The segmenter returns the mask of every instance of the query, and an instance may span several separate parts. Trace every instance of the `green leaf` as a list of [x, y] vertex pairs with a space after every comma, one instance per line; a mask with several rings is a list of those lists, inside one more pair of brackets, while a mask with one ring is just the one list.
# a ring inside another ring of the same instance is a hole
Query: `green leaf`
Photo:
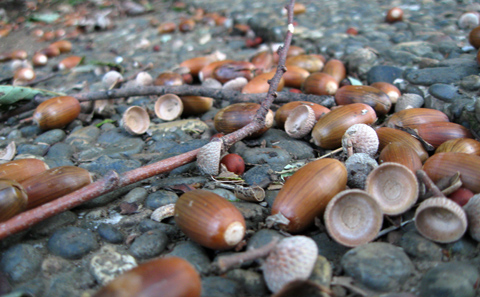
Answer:
[[30, 20], [35, 22], [39, 22], [48, 23], [46, 24], [54, 23], [60, 16], [60, 14], [56, 13], [45, 13], [41, 14], [37, 13], [38, 14], [33, 14], [30, 18]]
[[99, 127], [100, 127], [104, 124], [109, 123], [114, 123], [117, 121], [110, 119], [106, 119], [102, 121], [103, 122], [98, 123], [94, 126]]
[[66, 95], [62, 93], [58, 93], [46, 90], [33, 88], [16, 86], [8, 85], [0, 85], [0, 107], [4, 107], [15, 103], [21, 100], [33, 100], [36, 96], [49, 97], [63, 96]]

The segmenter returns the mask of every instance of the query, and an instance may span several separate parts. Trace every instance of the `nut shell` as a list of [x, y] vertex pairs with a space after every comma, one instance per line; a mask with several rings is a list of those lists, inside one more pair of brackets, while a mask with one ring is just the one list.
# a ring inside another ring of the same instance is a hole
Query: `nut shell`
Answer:
[[[254, 118], [259, 108], [261, 107], [260, 104], [254, 103], [235, 103], [237, 104], [232, 104], [222, 109], [215, 115], [214, 119], [214, 123], [215, 129], [219, 132], [226, 134], [231, 133], [249, 124]], [[273, 124], [273, 113], [270, 109], [265, 119], [266, 126], [262, 129], [258, 131], [251, 135], [251, 137], [257, 137], [261, 135], [269, 129]]]
[[449, 152], [454, 152], [472, 154], [476, 155], [480, 155], [480, 142], [474, 139], [468, 138], [457, 138], [459, 139], [454, 139], [446, 141], [439, 146], [434, 153]]
[[322, 70], [324, 66], [324, 62], [318, 57], [314, 55], [310, 55], [302, 54], [300, 55], [292, 56], [287, 58], [286, 60], [286, 64], [287, 68], [290, 66], [294, 66], [302, 68], [310, 72], [310, 73], [317, 72], [321, 71]]
[[337, 80], [329, 74], [321, 72], [316, 72], [309, 75], [305, 80], [303, 84], [303, 90], [305, 94], [326, 95], [334, 95], [337, 91], [339, 86]]
[[388, 95], [382, 91], [376, 88], [369, 86], [359, 85], [348, 85], [340, 88], [335, 94], [335, 100], [338, 105], [344, 105], [354, 103], [363, 103], [369, 105], [374, 109], [378, 116], [386, 115], [390, 111], [392, 104]]
[[306, 105], [310, 107], [314, 110], [315, 116], [316, 121], [331, 110], [328, 108], [316, 103], [305, 101], [291, 101], [281, 106], [275, 113], [275, 121], [278, 128], [284, 129], [284, 124], [288, 116], [294, 109], [300, 105]]
[[315, 114], [312, 108], [307, 105], [300, 105], [293, 109], [292, 111], [285, 121], [285, 130], [287, 134], [291, 137], [296, 138], [301, 138], [307, 135], [311, 130], [316, 123]]
[[336, 242], [348, 247], [355, 247], [369, 242], [375, 239], [382, 226], [383, 220], [383, 214], [380, 207], [373, 197], [363, 190], [353, 189], [355, 190], [346, 190], [339, 193], [329, 202], [325, 211], [324, 218], [325, 225], [328, 233]]
[[13, 180], [17, 182], [21, 182], [33, 176], [41, 173], [49, 169], [47, 164], [41, 160], [33, 158], [22, 159], [14, 160], [4, 163], [0, 165], [0, 178]]
[[27, 193], [23, 187], [17, 182], [12, 180], [2, 178], [0, 181], [0, 222], [5, 221], [20, 213], [26, 209], [28, 200]]
[[424, 162], [429, 156], [427, 152], [423, 147], [419, 140], [418, 140], [408, 133], [400, 130], [387, 127], [383, 127], [376, 129], [379, 140], [379, 150], [382, 151], [384, 147], [391, 143], [395, 142], [399, 142], [403, 145], [407, 146], [413, 149], [419, 156], [421, 161]]
[[379, 142], [377, 134], [373, 128], [365, 124], [354, 124], [348, 128], [342, 138], [342, 143], [343, 151], [349, 156], [354, 153], [365, 153], [373, 157], [378, 151]]
[[245, 221], [239, 210], [230, 202], [224, 198], [210, 191], [202, 190], [197, 189], [183, 194], [179, 198], [175, 206], [175, 220], [176, 224], [189, 238], [203, 246], [217, 250], [223, 250], [233, 248], [243, 239], [246, 229]]
[[473, 136], [469, 130], [463, 126], [459, 124], [450, 122], [430, 122], [411, 126], [423, 140], [430, 144], [435, 148], [437, 148], [446, 141], [461, 138], [473, 138]]
[[41, 129], [46, 130], [52, 129], [61, 128], [65, 126], [74, 120], [80, 114], [81, 108], [79, 101], [75, 98], [70, 96], [59, 96], [47, 100], [38, 105], [33, 115], [33, 120]]
[[159, 97], [156, 101], [154, 106], [154, 110], [157, 117], [163, 120], [167, 121], [171, 121], [177, 118], [182, 114], [183, 110], [183, 103], [181, 99], [177, 95], [171, 94], [166, 94]]
[[134, 135], [140, 135], [144, 133], [148, 130], [150, 123], [150, 119], [148, 114], [146, 110], [139, 106], [131, 106], [124, 112], [122, 116], [121, 125], [129, 134]]
[[384, 147], [380, 153], [379, 158], [379, 163], [389, 162], [393, 162], [401, 164], [407, 167], [414, 173], [418, 170], [422, 168], [422, 162], [420, 158], [416, 152], [410, 146], [404, 145], [400, 142], [392, 142]]
[[181, 101], [182, 99], [183, 107], [183, 111], [182, 116], [198, 115], [202, 114], [208, 111], [212, 108], [214, 100], [210, 97], [198, 96], [180, 96]]
[[421, 124], [433, 122], [449, 122], [448, 116], [444, 113], [438, 110], [426, 108], [411, 108], [400, 111], [394, 113], [387, 121], [386, 126], [391, 128], [402, 127], [412, 127], [410, 126]]
[[220, 139], [216, 138], [211, 141], [207, 144], [203, 146], [197, 155], [197, 165], [202, 173], [212, 175], [218, 175], [219, 171], [220, 162], [223, 151], [223, 144]]
[[375, 82], [369, 86], [374, 87], [381, 90], [382, 91], [387, 94], [390, 99], [390, 101], [394, 104], [396, 103], [401, 94], [400, 90], [394, 85], [390, 83], [386, 82]]
[[284, 73], [283, 78], [285, 82], [285, 86], [287, 87], [296, 88], [300, 89], [302, 85], [306, 79], [310, 74], [308, 71], [302, 68], [295, 66], [292, 65], [287, 67], [287, 71]]
[[325, 65], [322, 71], [324, 73], [328, 74], [334, 78], [337, 82], [339, 85], [342, 80], [346, 78], [346, 68], [342, 61], [341, 61], [337, 59], [330, 59]]
[[[267, 82], [272, 79], [275, 74], [275, 72], [266, 72], [268, 73], [263, 73], [258, 75], [253, 78], [243, 87], [242, 92], [247, 94], [254, 93], [267, 93], [271, 85]], [[277, 90], [279, 92], [283, 90], [284, 84], [284, 80], [285, 79], [281, 78], [278, 85]]]

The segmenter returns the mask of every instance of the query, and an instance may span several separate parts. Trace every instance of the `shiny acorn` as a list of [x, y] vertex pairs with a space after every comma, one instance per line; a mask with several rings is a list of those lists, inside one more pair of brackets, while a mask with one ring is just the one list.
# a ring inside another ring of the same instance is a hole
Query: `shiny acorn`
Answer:
[[5, 221], [20, 213], [26, 209], [27, 205], [28, 194], [27, 193], [20, 183], [12, 180], [1, 178], [0, 181], [0, 222]]
[[386, 122], [386, 126], [391, 128], [404, 127], [412, 127], [410, 126], [415, 125], [433, 122], [448, 122], [449, 120], [447, 115], [441, 111], [433, 109], [425, 108], [411, 108], [400, 111], [394, 113]]
[[[215, 129], [219, 132], [227, 134], [235, 131], [245, 126], [251, 122], [254, 118], [257, 112], [261, 105], [257, 103], [236, 103], [228, 106], [222, 109], [215, 115], [214, 119], [214, 123]], [[273, 113], [270, 109], [265, 119], [266, 126], [262, 129], [258, 131], [251, 135], [251, 137], [257, 137], [261, 135], [269, 129], [273, 124], [274, 117]]]
[[39, 104], [35, 110], [33, 116], [33, 120], [41, 129], [46, 130], [52, 129], [61, 128], [65, 126], [75, 120], [80, 113], [81, 109], [79, 101], [75, 97], [67, 96], [60, 96], [51, 98]]
[[390, 110], [392, 105], [389, 96], [382, 91], [376, 88], [370, 86], [360, 85], [350, 85], [341, 87], [335, 94], [335, 100], [338, 105], [344, 105], [354, 103], [363, 103], [369, 105], [374, 109], [378, 116], [382, 116], [387, 114]]
[[230, 202], [224, 198], [212, 192], [198, 189], [183, 194], [179, 198], [175, 205], [175, 223], [190, 239], [205, 247], [216, 250], [221, 250], [230, 249], [236, 246], [244, 237], [246, 229], [245, 221], [239, 210]]
[[43, 161], [38, 159], [32, 158], [27, 158], [23, 159], [13, 160], [0, 165], [0, 178], [12, 180], [17, 182], [21, 182], [31, 177], [41, 173], [49, 169], [49, 166]]
[[410, 126], [423, 140], [430, 144], [435, 148], [437, 148], [446, 141], [451, 140], [462, 138], [473, 138], [473, 136], [469, 130], [463, 126], [459, 124], [450, 122], [429, 122], [431, 123], [426, 123], [415, 125]]
[[416, 152], [420, 159], [422, 163], [429, 157], [428, 153], [422, 145], [420, 141], [415, 138], [410, 134], [404, 131], [392, 128], [386, 127], [381, 127], [376, 129], [377, 134], [379, 139], [379, 151], [381, 151], [388, 145], [395, 142], [399, 142], [403, 145], [412, 148]]
[[470, 138], [458, 138], [456, 139], [452, 139], [444, 142], [436, 149], [435, 153], [448, 152], [454, 152], [472, 154], [476, 155], [480, 155], [480, 142], [474, 139]]
[[[242, 93], [246, 94], [259, 93], [267, 93], [271, 85], [267, 82], [272, 79], [275, 74], [275, 72], [267, 72], [265, 73], [259, 74], [257, 75], [248, 82], [242, 89]], [[284, 80], [282, 76], [278, 84], [277, 91], [279, 92], [283, 90], [284, 84]]]

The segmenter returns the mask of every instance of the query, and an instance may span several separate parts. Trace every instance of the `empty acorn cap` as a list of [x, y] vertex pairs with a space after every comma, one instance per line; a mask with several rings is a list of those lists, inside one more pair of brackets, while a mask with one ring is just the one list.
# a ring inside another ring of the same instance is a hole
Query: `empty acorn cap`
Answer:
[[219, 172], [221, 156], [223, 152], [223, 142], [220, 138], [215, 138], [210, 142], [203, 146], [197, 155], [197, 165], [202, 173], [212, 175], [218, 175]]
[[181, 99], [177, 95], [173, 94], [166, 94], [159, 97], [156, 101], [154, 106], [154, 110], [157, 117], [165, 121], [169, 121], [173, 120], [177, 118], [182, 114], [183, 110], [183, 103]]
[[296, 138], [301, 138], [308, 134], [312, 129], [316, 122], [315, 114], [314, 110], [310, 107], [306, 105], [300, 105], [295, 108], [292, 111], [288, 116], [285, 122], [285, 130], [287, 134], [291, 137]]
[[324, 215], [324, 221], [328, 234], [337, 242], [348, 247], [353, 247], [370, 242], [375, 239], [382, 226], [383, 220], [383, 214], [380, 207], [373, 197], [363, 190], [355, 189], [351, 190], [346, 190], [339, 193], [328, 203]]
[[150, 119], [148, 114], [146, 110], [139, 106], [131, 106], [123, 114], [121, 122], [121, 126], [129, 133], [133, 135], [140, 135], [146, 132], [149, 127], [150, 123]]
[[436, 197], [427, 199], [420, 204], [416, 210], [415, 215], [415, 225], [419, 233], [423, 236], [433, 241], [441, 243], [446, 243], [453, 242], [461, 238], [467, 230], [467, 217], [465, 211], [456, 202], [444, 197]]
[[383, 212], [388, 215], [398, 215], [410, 209], [416, 202], [418, 198], [419, 188], [417, 178], [409, 168], [401, 164], [392, 162], [385, 162], [371, 171], [366, 180], [366, 190], [377, 202], [380, 206]]
[[304, 236], [293, 236], [282, 239], [268, 256], [262, 267], [265, 280], [268, 287], [274, 293], [279, 291], [286, 284], [294, 280], [306, 280], [312, 272], [318, 256], [318, 248], [316, 243], [311, 238]]

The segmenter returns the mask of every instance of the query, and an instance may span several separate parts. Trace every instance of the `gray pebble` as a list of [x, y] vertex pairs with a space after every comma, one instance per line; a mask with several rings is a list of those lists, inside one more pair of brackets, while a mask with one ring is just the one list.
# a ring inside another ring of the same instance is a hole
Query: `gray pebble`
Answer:
[[179, 228], [174, 225], [172, 225], [164, 223], [154, 221], [150, 219], [145, 219], [139, 222], [138, 227], [137, 227], [140, 232], [144, 233], [151, 230], [158, 229], [162, 231], [166, 234], [167, 234], [169, 238], [177, 238], [181, 232]]
[[117, 244], [123, 243], [125, 237], [123, 233], [117, 228], [110, 224], [102, 223], [98, 226], [97, 231], [101, 238], [110, 243]]
[[269, 208], [271, 208], [274, 202], [274, 201], [277, 196], [279, 192], [279, 190], [266, 190], [265, 193], [265, 197], [264, 201], [267, 202]]
[[[15, 287], [15, 289], [11, 292], [9, 293], [13, 296], [45, 296], [44, 294], [47, 286], [46, 281], [43, 277], [39, 276], [28, 280], [25, 282]], [[8, 296], [10, 295], [5, 295]]]
[[229, 271], [226, 275], [226, 277], [235, 281], [241, 286], [244, 292], [250, 296], [260, 296], [267, 295], [269, 291], [267, 287], [262, 274], [253, 271], [240, 269], [236, 269]]
[[100, 134], [100, 129], [94, 126], [88, 126], [74, 131], [66, 138], [65, 142], [73, 146], [79, 151], [92, 147], [92, 143], [97, 139]]
[[33, 137], [40, 134], [43, 131], [36, 125], [32, 125], [28, 126], [20, 128], [20, 130], [23, 136], [26, 137]]
[[178, 199], [178, 195], [175, 193], [171, 191], [163, 190], [159, 190], [149, 194], [148, 195], [145, 201], [145, 206], [148, 208], [153, 210], [165, 205], [175, 203]]
[[82, 257], [88, 253], [98, 248], [98, 243], [95, 237], [91, 231], [84, 229], [76, 227], [64, 227], [66, 228], [59, 229], [50, 237], [48, 241], [47, 246], [50, 252], [58, 256], [68, 259], [78, 259]]
[[341, 264], [346, 273], [364, 285], [374, 290], [383, 291], [389, 291], [399, 287], [405, 282], [413, 271], [413, 264], [402, 249], [387, 243], [379, 242], [374, 242], [359, 246], [347, 252], [341, 259]]
[[480, 89], [480, 76], [476, 75], [465, 76], [461, 81], [460, 84], [462, 87], [463, 88], [467, 90], [472, 91]]
[[40, 134], [34, 141], [34, 143], [45, 143], [51, 145], [52, 145], [61, 141], [65, 139], [66, 135], [65, 131], [61, 129], [53, 129]]
[[138, 138], [128, 139], [127, 143], [122, 141], [106, 146], [104, 152], [102, 153], [112, 158], [121, 158], [135, 154], [141, 153], [146, 143], [142, 139]]
[[46, 157], [51, 158], [62, 158], [67, 159], [71, 158], [74, 152], [74, 148], [68, 144], [67, 144], [63, 142], [59, 142], [52, 145], [49, 149], [46, 155]]
[[234, 206], [240, 211], [245, 219], [249, 222], [257, 223], [260, 222], [264, 221], [264, 220], [269, 213], [268, 209], [258, 204], [253, 203], [249, 202], [240, 201], [238, 202], [233, 202]]
[[456, 100], [461, 99], [465, 99], [465, 96], [460, 93], [459, 92], [458, 88], [452, 85], [448, 84], [434, 84], [429, 87], [428, 92], [433, 96], [434, 96], [439, 99], [446, 102], [453, 102]]
[[217, 188], [213, 189], [205, 189], [216, 194], [224, 198], [229, 201], [237, 201], [238, 199], [233, 192], [230, 191], [226, 189], [220, 188]]
[[277, 238], [281, 239], [285, 237], [283, 235], [277, 231], [272, 229], [262, 229], [258, 231], [249, 239], [249, 240], [247, 244], [247, 250], [249, 250], [256, 249], [269, 243], [270, 243], [273, 238]]
[[96, 281], [92, 274], [87, 270], [87, 266], [76, 266], [73, 271], [65, 273], [58, 274], [52, 277], [48, 286], [47, 291], [44, 296], [72, 296], [72, 292], [79, 292], [84, 291], [88, 288], [91, 288], [96, 285]]
[[119, 129], [115, 129], [111, 130], [104, 131], [98, 136], [97, 143], [101, 144], [99, 145], [106, 146], [111, 145], [115, 143], [127, 143], [131, 140], [135, 138], [135, 136], [132, 136], [124, 132]]
[[[293, 159], [306, 159], [315, 157], [314, 150], [311, 145], [304, 141], [291, 138], [285, 131], [278, 129], [270, 129], [259, 138], [259, 142], [265, 140], [267, 147], [275, 147], [283, 149], [291, 155]], [[239, 153], [246, 149], [243, 142], [238, 142], [244, 146], [235, 152]]]
[[201, 297], [233, 297], [240, 296], [239, 294], [241, 291], [241, 287], [239, 283], [233, 280], [225, 278], [218, 276], [210, 276], [202, 279], [202, 288]]
[[19, 244], [12, 247], [5, 251], [0, 262], [0, 267], [1, 271], [7, 275], [12, 282], [16, 283], [25, 281], [35, 276], [40, 270], [41, 265], [42, 261], [42, 257], [38, 250], [35, 249], [32, 245], [26, 244]]
[[87, 170], [91, 172], [96, 173], [102, 176], [105, 176], [107, 172], [113, 170], [120, 174], [137, 168], [141, 167], [141, 162], [135, 160], [129, 159], [112, 159], [107, 156], [103, 156], [90, 163], [83, 163], [78, 166]]
[[65, 211], [43, 221], [36, 225], [31, 229], [30, 234], [32, 237], [37, 238], [43, 237], [51, 235], [55, 231], [60, 228], [67, 225], [72, 224], [77, 221], [77, 215], [71, 211]]
[[32, 144], [24, 143], [26, 144], [22, 144], [18, 145], [17, 150], [17, 154], [28, 154], [38, 156], [44, 156], [47, 152], [49, 148], [49, 145], [45, 144]]
[[477, 268], [469, 264], [460, 262], [451, 262], [447, 263], [442, 263], [426, 272], [421, 281], [419, 289], [420, 296], [425, 297], [436, 297], [440, 296], [445, 297], [471, 297], [475, 296], [476, 287], [478, 283], [480, 276]]
[[163, 153], [169, 150], [177, 145], [177, 142], [173, 140], [165, 139], [163, 139], [159, 141], [155, 141], [153, 145], [149, 146], [147, 151], [150, 153], [156, 152], [161, 153]]
[[251, 186], [254, 185], [258, 185], [269, 184], [271, 181], [270, 174], [274, 173], [273, 172], [272, 168], [268, 165], [259, 165], [253, 167], [245, 172], [243, 176], [245, 183]]
[[400, 241], [400, 245], [404, 250], [407, 254], [412, 256], [419, 260], [441, 261], [443, 255], [441, 247], [434, 243], [428, 240], [419, 234], [415, 230], [404, 233]]
[[318, 255], [317, 259], [314, 266], [313, 270], [309, 278], [311, 281], [321, 286], [328, 288], [330, 287], [331, 280], [333, 274], [332, 267], [329, 262], [324, 256], [320, 255]]
[[375, 82], [384, 82], [393, 83], [397, 78], [401, 78], [403, 73], [403, 70], [397, 67], [393, 66], [381, 65], [380, 65], [372, 67], [367, 74], [367, 78], [368, 84], [371, 84]]
[[104, 148], [100, 147], [96, 147], [94, 146], [92, 147], [91, 147], [83, 149], [77, 154], [76, 159], [80, 162], [91, 161], [96, 159], [102, 156], [103, 154]]
[[443, 83], [448, 84], [457, 82], [469, 75], [478, 74], [478, 67], [472, 67], [456, 66], [454, 67], [438, 67], [421, 69], [413, 70], [406, 74], [406, 78], [409, 82], [413, 84], [426, 85], [431, 85], [437, 83]]
[[312, 236], [311, 237], [317, 245], [319, 251], [319, 255], [321, 255], [328, 259], [333, 259], [332, 264], [334, 270], [341, 265], [334, 260], [339, 259], [347, 252], [351, 249], [339, 244], [328, 236], [326, 232], [322, 232]]
[[122, 200], [124, 202], [140, 204], [142, 204], [147, 197], [148, 196], [148, 192], [145, 188], [141, 187], [137, 187], [129, 191]]
[[205, 249], [199, 245], [191, 241], [179, 242], [168, 255], [171, 256], [176, 256], [182, 258], [186, 260], [193, 265], [198, 272], [203, 274], [208, 272], [210, 264], [210, 260], [207, 254]]
[[159, 229], [153, 229], [155, 230], [148, 231], [136, 238], [130, 247], [130, 253], [135, 257], [139, 259], [148, 259], [157, 256], [164, 251], [169, 241], [168, 237], [164, 232]]
[[378, 65], [379, 61], [377, 55], [370, 49], [362, 48], [357, 50], [351, 54], [347, 55], [344, 60], [347, 66], [347, 71], [350, 75], [355, 74], [362, 79], [366, 78], [368, 71], [374, 66]]

